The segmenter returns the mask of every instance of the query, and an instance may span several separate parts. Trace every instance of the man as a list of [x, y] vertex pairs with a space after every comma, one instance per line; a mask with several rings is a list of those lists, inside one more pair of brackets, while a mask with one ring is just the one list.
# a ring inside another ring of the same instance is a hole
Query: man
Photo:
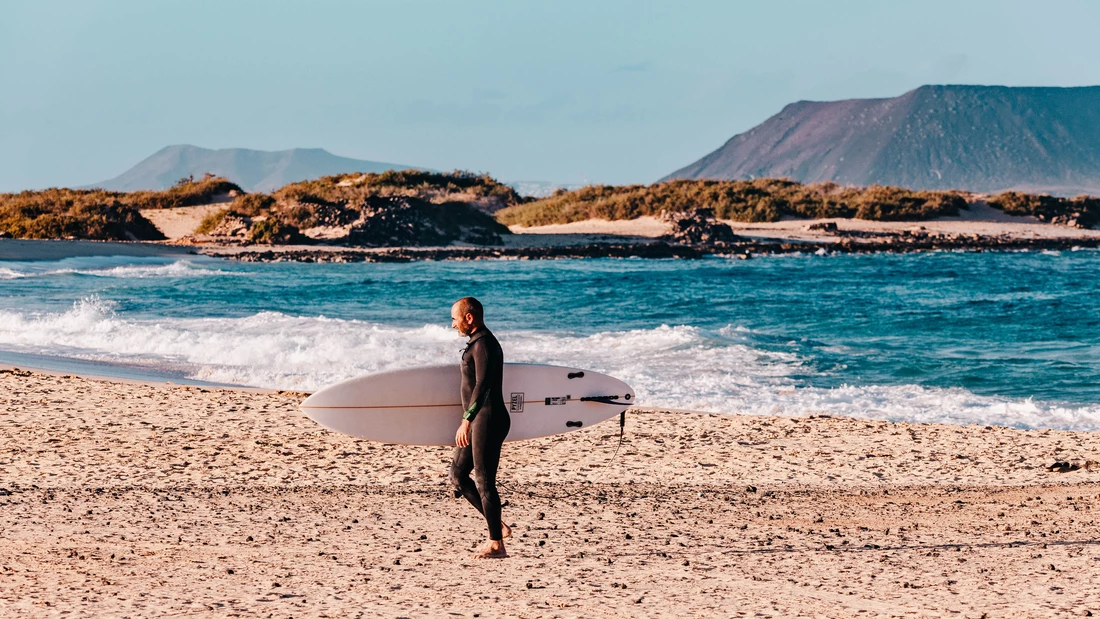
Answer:
[[[508, 556], [502, 539], [511, 535], [511, 529], [501, 521], [501, 506], [496, 487], [496, 475], [502, 446], [510, 428], [510, 418], [502, 395], [503, 352], [495, 336], [485, 327], [482, 304], [473, 297], [463, 297], [451, 307], [452, 327], [469, 339], [461, 360], [461, 403], [465, 413], [456, 434], [456, 447], [450, 473], [452, 484], [487, 520], [490, 540], [474, 555], [479, 558], [503, 558]], [[470, 478], [472, 470], [476, 482]]]

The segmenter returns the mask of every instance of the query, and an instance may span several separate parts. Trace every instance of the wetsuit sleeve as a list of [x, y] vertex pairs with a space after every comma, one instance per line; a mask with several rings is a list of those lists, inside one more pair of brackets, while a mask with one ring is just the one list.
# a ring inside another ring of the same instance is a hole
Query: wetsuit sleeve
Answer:
[[463, 418], [472, 421], [487, 399], [490, 392], [490, 387], [487, 380], [489, 362], [487, 346], [480, 341], [475, 343], [470, 352], [475, 371], [475, 379], [470, 400], [470, 405], [464, 413]]

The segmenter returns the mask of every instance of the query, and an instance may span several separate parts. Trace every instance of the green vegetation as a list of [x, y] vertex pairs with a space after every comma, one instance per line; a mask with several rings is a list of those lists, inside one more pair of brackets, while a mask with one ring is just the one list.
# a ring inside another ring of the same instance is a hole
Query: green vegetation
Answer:
[[664, 211], [679, 212], [697, 208], [711, 208], [717, 218], [748, 222], [774, 222], [785, 216], [801, 218], [851, 218], [892, 221], [917, 220], [954, 215], [968, 206], [961, 193], [939, 191], [914, 191], [892, 187], [875, 186], [864, 188], [842, 187], [833, 183], [805, 185], [784, 179], [758, 179], [750, 181], [700, 181], [678, 180], [649, 185], [613, 186], [591, 186], [569, 192], [559, 192], [549, 198], [509, 207], [497, 213], [497, 219], [508, 225], [534, 226], [577, 221], [594, 218], [620, 220], [658, 214]]
[[236, 198], [230, 206], [231, 212], [244, 216], [252, 217], [266, 213], [276, 206], [276, 200], [267, 194], [247, 194]]
[[[109, 240], [159, 240], [165, 237], [138, 211], [206, 204], [234, 195], [233, 201], [205, 218], [196, 232], [209, 235], [231, 216], [228, 227], [243, 242], [275, 244], [309, 241], [300, 232], [311, 228], [344, 229], [344, 242], [372, 244], [389, 240], [416, 244], [457, 241], [489, 243], [508, 230], [501, 224], [532, 226], [596, 219], [619, 220], [709, 207], [717, 218], [748, 222], [767, 222], [789, 217], [813, 219], [833, 217], [891, 221], [921, 220], [954, 215], [968, 206], [965, 194], [948, 191], [914, 191], [893, 187], [842, 187], [833, 183], [802, 184], [783, 179], [760, 179], [749, 181], [672, 181], [646, 186], [590, 186], [535, 201], [523, 198], [511, 188], [488, 176], [459, 171], [446, 173], [407, 170], [370, 174], [345, 174], [287, 185], [270, 194], [247, 194], [229, 180], [208, 174], [198, 181], [188, 177], [165, 191], [112, 192], [101, 190], [52, 189], [0, 195], [0, 232], [18, 238], [71, 238]], [[1012, 215], [1031, 215], [1048, 222], [1091, 227], [1100, 224], [1100, 198], [1084, 196], [1070, 199], [1008, 192], [989, 198], [989, 204]]]
[[247, 218], [269, 215], [276, 204], [275, 200], [270, 196], [265, 194], [245, 194], [238, 197], [229, 205], [225, 208], [208, 214], [201, 222], [194, 232], [198, 234], [211, 234], [227, 216], [235, 216]]
[[55, 188], [41, 191], [27, 191], [16, 194], [0, 194], [0, 231], [16, 238], [39, 239], [56, 239], [65, 238], [103, 240], [160, 240], [165, 238], [156, 227], [140, 214], [137, 207], [124, 201], [127, 195], [99, 190], [76, 190]]
[[[474, 242], [495, 239], [497, 234], [509, 232], [488, 213], [525, 201], [513, 189], [487, 176], [464, 172], [440, 173], [407, 170], [370, 174], [343, 174], [287, 185], [270, 194], [250, 194], [239, 196], [225, 209], [206, 217], [195, 232], [205, 234], [213, 232], [228, 217], [253, 220], [246, 240], [255, 243], [284, 243], [305, 241], [300, 231], [321, 226], [335, 228], [357, 225], [356, 231], [348, 230], [347, 242], [373, 244], [380, 238], [402, 239], [410, 244], [445, 243], [454, 238]], [[405, 223], [396, 223], [395, 217]]]
[[[378, 174], [347, 174], [290, 184], [268, 195], [262, 194], [241, 195], [225, 208], [206, 217], [195, 232], [201, 234], [234, 234], [249, 243], [278, 244], [310, 241], [300, 232], [315, 228], [326, 228], [325, 237], [328, 241], [361, 245], [407, 244], [412, 245], [446, 244], [454, 240], [476, 243], [499, 242], [499, 234], [507, 234], [509, 230], [487, 213], [524, 201], [514, 190], [487, 176], [461, 172], [443, 174], [417, 171], [397, 171]], [[250, 226], [242, 233], [241, 225]]]
[[1079, 196], [1071, 199], [1054, 197], [1047, 195], [1026, 194], [1015, 192], [1004, 192], [989, 199], [989, 204], [1011, 215], [1034, 216], [1045, 222], [1075, 225], [1080, 227], [1091, 228], [1100, 223], [1100, 199], [1088, 196]]
[[26, 191], [16, 194], [0, 194], [0, 230], [16, 238], [46, 239], [67, 238], [102, 240], [160, 240], [165, 237], [138, 211], [145, 209], [155, 209], [206, 204], [221, 196], [242, 191], [238, 186], [225, 179], [208, 174], [202, 180], [182, 179], [176, 186], [162, 191], [112, 192], [99, 189], [83, 190], [56, 188], [39, 191]]
[[287, 244], [302, 241], [298, 228], [272, 217], [255, 220], [249, 230], [247, 239], [249, 243], [260, 244]]
[[239, 186], [222, 177], [218, 177], [208, 173], [202, 179], [197, 181], [190, 177], [183, 178], [173, 187], [160, 191], [140, 191], [117, 194], [123, 203], [132, 205], [140, 209], [153, 209], [172, 208], [207, 204], [225, 197], [245, 193]]
[[443, 173], [414, 170], [402, 170], [363, 174], [345, 174], [325, 177], [312, 181], [305, 181], [284, 186], [272, 194], [277, 201], [286, 203], [293, 202], [320, 204], [355, 203], [369, 196], [404, 196], [415, 197], [431, 202], [459, 201], [468, 203], [489, 212], [526, 201], [510, 187], [499, 182], [487, 175], [461, 171]]
[[224, 219], [230, 210], [226, 208], [212, 212], [205, 216], [193, 233], [206, 235], [212, 233], [215, 229]]

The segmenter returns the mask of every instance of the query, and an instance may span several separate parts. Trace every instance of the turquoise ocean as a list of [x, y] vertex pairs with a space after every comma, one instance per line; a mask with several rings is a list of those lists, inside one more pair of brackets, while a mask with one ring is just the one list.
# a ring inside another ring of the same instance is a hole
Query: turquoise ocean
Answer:
[[500, 337], [508, 361], [560, 364], [607, 372], [632, 384], [643, 406], [768, 415], [842, 415], [876, 419], [1089, 430], [1100, 430], [1100, 251], [763, 256], [749, 261], [714, 257], [698, 260], [599, 259], [532, 261], [417, 262], [398, 264], [243, 263], [196, 256], [101, 256], [42, 261], [0, 261], [0, 362], [121, 377], [207, 382], [306, 391], [367, 372], [457, 361], [464, 342], [449, 329], [449, 307], [456, 298], [471, 294], [485, 302], [488, 326]]

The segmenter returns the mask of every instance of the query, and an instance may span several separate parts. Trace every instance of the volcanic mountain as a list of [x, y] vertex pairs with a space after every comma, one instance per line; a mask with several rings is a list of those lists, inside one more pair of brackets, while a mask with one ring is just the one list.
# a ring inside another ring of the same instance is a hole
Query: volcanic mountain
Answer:
[[189, 145], [174, 145], [163, 148], [115, 178], [98, 183], [92, 186], [115, 191], [159, 190], [171, 187], [180, 179], [191, 175], [201, 177], [208, 172], [228, 179], [250, 192], [273, 190], [293, 182], [310, 180], [330, 175], [355, 172], [375, 172], [409, 169], [408, 166], [347, 158], [334, 155], [323, 149], [307, 149], [299, 148], [281, 151], [262, 151], [236, 148], [212, 150]]
[[844, 185], [891, 185], [919, 189], [961, 189], [979, 192], [1014, 190], [1059, 195], [1100, 194], [1100, 86], [1067, 88], [943, 85], [923, 86], [895, 98], [793, 103], [760, 125], [727, 141], [722, 147], [663, 179], [748, 179], [764, 177], [785, 177], [802, 182], [832, 181]]

